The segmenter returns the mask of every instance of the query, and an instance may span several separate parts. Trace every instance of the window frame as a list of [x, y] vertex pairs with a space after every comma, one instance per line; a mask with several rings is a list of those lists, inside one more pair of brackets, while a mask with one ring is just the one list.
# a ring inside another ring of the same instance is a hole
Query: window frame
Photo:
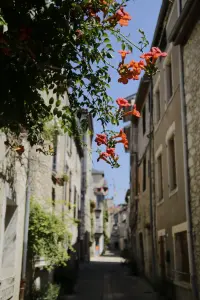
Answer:
[[[173, 226], [172, 225], [172, 230], [173, 246], [174, 264], [174, 271], [177, 271], [177, 263], [176, 246], [176, 234], [187, 231], [186, 232], [187, 234], [187, 247], [188, 245], [188, 225], [187, 220], [186, 222]], [[174, 281], [177, 282], [185, 283], [190, 285], [191, 283], [191, 275], [190, 277], [190, 281], [180, 281], [178, 277], [177, 272], [174, 272]], [[191, 270], [190, 265], [189, 263], [189, 274], [191, 274]], [[188, 256], [188, 260], [189, 262], [189, 258]]]
[[[169, 128], [167, 132], [165, 140], [167, 152], [167, 157], [168, 175], [168, 187], [169, 197], [170, 197], [178, 191], [178, 180], [177, 163], [177, 158], [176, 141], [175, 126], [175, 122], [173, 122], [171, 126]], [[172, 138], [173, 136], [174, 142], [174, 147], [175, 165], [175, 171], [176, 185], [172, 190], [171, 185], [171, 174], [170, 169], [171, 171], [169, 152], [169, 142]]]
[[[173, 97], [174, 93], [174, 89], [173, 84], [174, 80], [173, 79], [173, 74], [172, 51], [173, 45], [171, 42], [167, 50], [167, 55], [165, 59], [163, 61], [164, 74], [164, 78], [165, 96], [165, 109], [166, 109], [168, 105], [171, 101]], [[169, 88], [168, 75], [169, 74], [168, 69], [169, 65], [171, 65], [171, 82], [172, 84], [171, 89], [171, 94], [169, 98], [169, 91], [168, 86]]]
[[[164, 176], [163, 167], [163, 147], [161, 144], [156, 152], [155, 156], [156, 164], [156, 179], [157, 187], [156, 191], [157, 195], [157, 204], [160, 204], [164, 202], [164, 178], [163, 174]], [[161, 176], [162, 178], [161, 183], [159, 183], [158, 160], [161, 156]], [[163, 185], [162, 186], [162, 198], [159, 197], [159, 184]]]

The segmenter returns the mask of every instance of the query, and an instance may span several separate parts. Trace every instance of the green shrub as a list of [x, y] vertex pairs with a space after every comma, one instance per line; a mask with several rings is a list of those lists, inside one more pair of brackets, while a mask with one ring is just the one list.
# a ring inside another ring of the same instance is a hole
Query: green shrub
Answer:
[[60, 286], [56, 284], [49, 284], [46, 288], [41, 291], [34, 291], [33, 296], [33, 300], [57, 300], [60, 290]]

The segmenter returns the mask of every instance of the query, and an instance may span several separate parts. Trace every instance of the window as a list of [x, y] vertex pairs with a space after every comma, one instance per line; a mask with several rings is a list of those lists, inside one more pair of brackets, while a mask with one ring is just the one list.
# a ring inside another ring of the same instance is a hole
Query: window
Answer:
[[52, 188], [52, 205], [54, 209], [55, 207], [55, 188]]
[[176, 276], [176, 280], [180, 281], [189, 282], [190, 282], [190, 271], [189, 267], [188, 248], [187, 235], [187, 231], [183, 231], [181, 232], [175, 233], [174, 239], [175, 245], [175, 256], [176, 268], [175, 272]]
[[162, 164], [162, 155], [159, 155], [157, 159], [157, 175], [158, 179], [157, 177], [158, 181], [158, 201], [161, 201], [163, 198], [163, 179]]
[[161, 114], [160, 99], [160, 89], [158, 89], [155, 94], [155, 98], [156, 110], [156, 122], [158, 123], [160, 120]]
[[145, 105], [142, 112], [142, 116], [143, 128], [143, 136], [145, 134], [146, 130], [146, 110]]
[[160, 270], [160, 274], [162, 279], [165, 279], [166, 275], [166, 260], [165, 245], [165, 241], [164, 236], [160, 236], [159, 239], [159, 248], [158, 246], [159, 254], [159, 260]]
[[177, 186], [176, 168], [176, 164], [175, 149], [175, 138], [174, 133], [171, 138], [168, 141], [168, 158], [169, 160], [168, 164], [169, 170], [169, 183], [170, 191], [174, 190]]
[[6, 231], [7, 228], [12, 221], [12, 219], [16, 210], [17, 206], [14, 202], [11, 202], [7, 201], [6, 209], [5, 218], [4, 230]]
[[167, 96], [166, 94], [167, 98], [167, 101], [171, 101], [170, 100], [173, 94], [173, 85], [172, 66], [171, 60], [167, 63], [166, 68], [166, 86]]
[[143, 191], [147, 190], [146, 189], [146, 158], [144, 158], [143, 163]]

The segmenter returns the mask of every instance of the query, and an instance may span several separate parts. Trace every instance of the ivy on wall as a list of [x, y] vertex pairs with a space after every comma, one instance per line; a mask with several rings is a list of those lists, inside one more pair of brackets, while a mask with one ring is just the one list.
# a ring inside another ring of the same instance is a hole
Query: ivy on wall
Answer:
[[67, 248], [71, 248], [71, 233], [67, 230], [67, 226], [63, 220], [58, 216], [50, 211], [45, 210], [40, 203], [32, 199], [31, 202], [30, 216], [29, 225], [29, 251], [33, 262], [37, 260], [38, 257], [41, 257], [45, 259], [47, 269], [51, 269], [55, 266], [66, 265], [69, 256], [67, 252]]

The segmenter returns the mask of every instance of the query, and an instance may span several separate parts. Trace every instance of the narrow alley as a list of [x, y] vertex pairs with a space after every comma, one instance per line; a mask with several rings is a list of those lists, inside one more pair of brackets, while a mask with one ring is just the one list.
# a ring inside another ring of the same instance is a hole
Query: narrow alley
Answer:
[[97, 258], [93, 258], [90, 263], [87, 264], [80, 267], [80, 272], [75, 294], [68, 296], [62, 299], [71, 300], [69, 299], [78, 300], [116, 300], [156, 300], [156, 294], [148, 283], [144, 280], [142, 278], [131, 276], [129, 271], [127, 267], [123, 264], [121, 258], [110, 253], [106, 253], [105, 255]]

